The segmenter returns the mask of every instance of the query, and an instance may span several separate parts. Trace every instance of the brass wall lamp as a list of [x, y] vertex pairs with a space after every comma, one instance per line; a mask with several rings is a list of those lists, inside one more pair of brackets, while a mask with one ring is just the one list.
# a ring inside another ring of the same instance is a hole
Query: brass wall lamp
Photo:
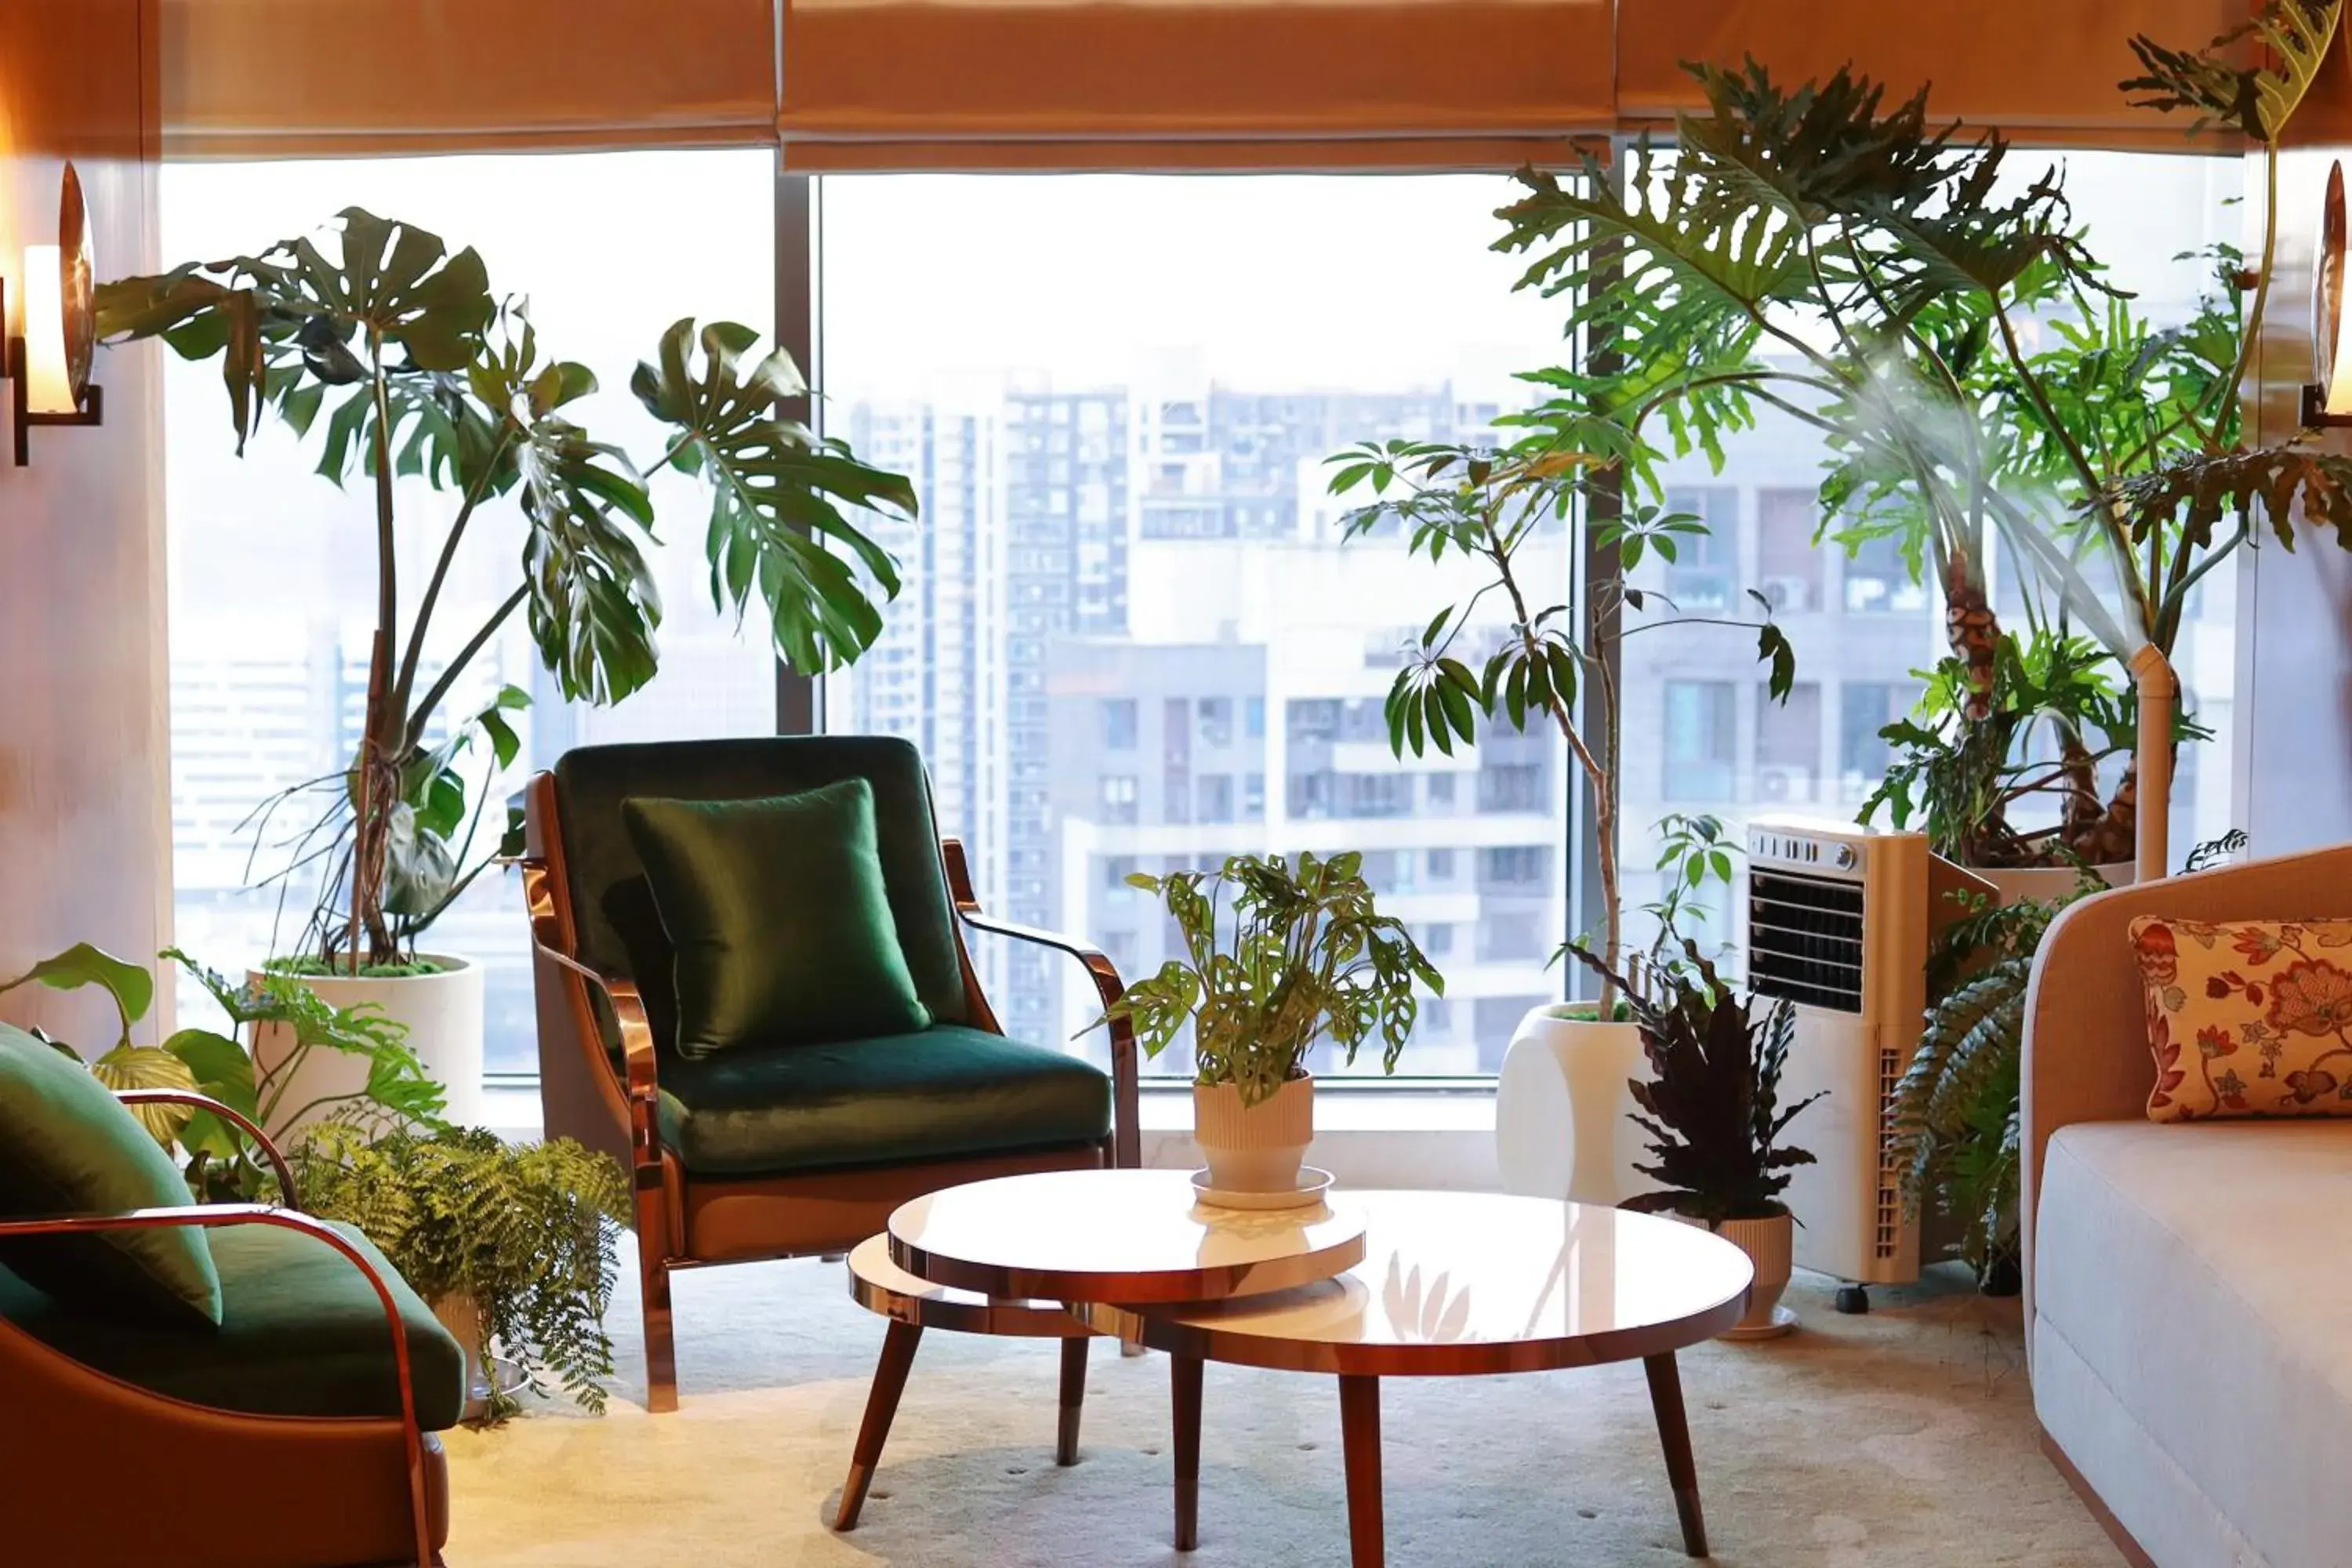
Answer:
[[2319, 237], [2314, 258], [2311, 337], [2314, 381], [2302, 387], [2299, 423], [2305, 429], [2352, 426], [2352, 342], [2347, 342], [2345, 306], [2347, 224], [2344, 170], [2341, 162], [2332, 164], [2322, 209]]
[[[87, 214], [78, 174], [69, 163], [64, 170], [58, 244], [25, 247], [23, 278], [23, 332], [7, 338], [0, 361], [0, 375], [11, 383], [15, 466], [28, 466], [30, 429], [36, 426], [100, 426], [103, 417], [103, 389], [90, 382], [95, 343], [93, 312], [95, 271]], [[5, 282], [0, 279], [0, 323], [6, 319]]]

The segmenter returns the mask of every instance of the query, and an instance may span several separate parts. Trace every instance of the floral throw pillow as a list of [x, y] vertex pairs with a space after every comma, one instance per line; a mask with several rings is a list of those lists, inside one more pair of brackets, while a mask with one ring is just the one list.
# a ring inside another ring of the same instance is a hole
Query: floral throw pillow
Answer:
[[2130, 923], [2130, 939], [2145, 990], [2149, 1042], [2158, 1072], [2147, 1110], [2151, 1121], [2172, 1121], [2229, 1117], [2352, 1116], [2352, 921], [2207, 922], [2142, 916]]

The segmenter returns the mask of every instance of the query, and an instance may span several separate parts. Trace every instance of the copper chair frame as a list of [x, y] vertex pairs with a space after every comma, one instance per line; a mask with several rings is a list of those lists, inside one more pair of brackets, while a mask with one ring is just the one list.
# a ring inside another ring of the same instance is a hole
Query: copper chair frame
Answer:
[[[659, 1414], [677, 1407], [675, 1331], [667, 1276], [679, 1269], [777, 1258], [844, 1254], [877, 1230], [897, 1204], [961, 1182], [1034, 1170], [1139, 1165], [1138, 1048], [1130, 1022], [1117, 1017], [1108, 1026], [1113, 1088], [1112, 1131], [1080, 1160], [1066, 1151], [815, 1172], [778, 1178], [693, 1177], [660, 1135], [658, 1055], [640, 990], [632, 978], [601, 972], [580, 958], [553, 773], [541, 771], [525, 789], [526, 847], [519, 861], [533, 939], [546, 1136], [568, 1136], [614, 1156], [628, 1174], [635, 1212], [647, 1372], [647, 1409]], [[1003, 1033], [982, 987], [961, 927], [1047, 948], [1081, 962], [1106, 1009], [1124, 994], [1124, 984], [1109, 957], [1086, 941], [987, 916], [978, 903], [961, 842], [949, 837], [940, 842], [944, 881], [960, 922], [956, 936], [971, 1027]], [[833, 1216], [773, 1245], [731, 1234], [725, 1246], [696, 1250], [694, 1212], [719, 1202], [757, 1213], [782, 1214], [795, 1204]], [[619, 1028], [621, 1068], [616, 1071], [594, 1008], [601, 995]]]
[[[76, 1214], [0, 1219], [0, 1238], [175, 1228], [216, 1228], [256, 1224], [294, 1230], [330, 1246], [362, 1272], [384, 1310], [391, 1334], [400, 1406], [397, 1430], [417, 1568], [439, 1568], [436, 1534], [446, 1532], [446, 1509], [436, 1509], [427, 1472], [427, 1453], [438, 1458], [438, 1445], [425, 1434], [417, 1416], [409, 1338], [389, 1282], [362, 1251], [333, 1227], [302, 1212], [291, 1168], [273, 1141], [249, 1119], [208, 1095], [169, 1088], [114, 1091], [124, 1105], [176, 1104], [205, 1110], [233, 1124], [251, 1139], [280, 1184], [282, 1203], [168, 1205], [103, 1214]], [[152, 1406], [158, 1413], [193, 1413], [278, 1435], [306, 1426], [363, 1436], [391, 1424], [380, 1417], [297, 1417], [247, 1415], [195, 1405], [89, 1368], [2, 1320], [0, 1330], [50, 1357], [74, 1365], [92, 1385], [109, 1390], [134, 1407]]]

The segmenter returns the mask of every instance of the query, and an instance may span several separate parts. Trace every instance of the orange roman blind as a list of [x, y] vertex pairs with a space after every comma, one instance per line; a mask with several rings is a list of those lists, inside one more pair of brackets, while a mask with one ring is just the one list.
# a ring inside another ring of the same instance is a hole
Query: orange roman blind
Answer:
[[766, 144], [775, 139], [774, 0], [160, 0], [165, 155], [176, 158], [302, 157], [575, 147]]
[[781, 128], [786, 167], [803, 170], [1496, 167], [1568, 161], [1571, 136], [1609, 131], [1612, 122], [1612, 0], [786, 0]]
[[1890, 106], [1928, 83], [1930, 112], [1937, 118], [2000, 127], [2022, 142], [2186, 148], [2189, 117], [2131, 109], [2116, 84], [2140, 71], [2126, 39], [2142, 32], [2172, 47], [2196, 47], [2245, 21], [2252, 0], [1619, 0], [1617, 106], [1620, 123], [1631, 128], [1668, 125], [1675, 110], [1703, 103], [1697, 85], [1679, 63], [1692, 58], [1735, 66], [1751, 53], [1780, 80], [1792, 83], [1828, 74], [1845, 63], [1887, 85]]

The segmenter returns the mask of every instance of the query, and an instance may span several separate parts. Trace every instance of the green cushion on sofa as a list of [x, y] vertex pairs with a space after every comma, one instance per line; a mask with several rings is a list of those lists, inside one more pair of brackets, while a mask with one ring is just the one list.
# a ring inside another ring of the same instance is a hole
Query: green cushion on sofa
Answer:
[[[211, 1231], [222, 1292], [222, 1321], [216, 1331], [140, 1327], [80, 1313], [0, 1268], [0, 1318], [85, 1365], [142, 1388], [203, 1406], [266, 1415], [397, 1417], [399, 1409], [390, 1330], [382, 1305], [366, 1278], [349, 1259], [318, 1238], [268, 1224], [241, 1224]], [[460, 1347], [374, 1247], [352, 1226], [335, 1225], [386, 1276], [406, 1329], [418, 1416], [427, 1431], [452, 1427], [463, 1412], [466, 1360]]]
[[661, 1065], [660, 1132], [689, 1171], [701, 1175], [780, 1174], [829, 1167], [961, 1156], [1095, 1142], [1108, 1134], [1111, 1112], [1110, 1080], [1094, 1066], [1061, 1052], [962, 1026], [944, 1026], [906, 1035], [832, 1045], [748, 1046], [701, 1060], [665, 1059]]
[[824, 1042], [910, 1032], [930, 1024], [898, 943], [877, 850], [874, 793], [865, 779], [849, 779], [796, 795], [729, 801], [631, 797], [621, 808], [672, 947], [678, 1014], [675, 1048], [686, 1058], [704, 1057], [750, 1043]]
[[[23, 1031], [0, 1024], [0, 1215], [15, 1218], [183, 1205], [191, 1202], [188, 1187], [168, 1155], [131, 1111], [81, 1066]], [[213, 1326], [222, 1311], [220, 1283], [204, 1231], [192, 1226], [116, 1231], [87, 1236], [25, 1237], [0, 1245], [0, 1262], [79, 1311], [150, 1323]]]

